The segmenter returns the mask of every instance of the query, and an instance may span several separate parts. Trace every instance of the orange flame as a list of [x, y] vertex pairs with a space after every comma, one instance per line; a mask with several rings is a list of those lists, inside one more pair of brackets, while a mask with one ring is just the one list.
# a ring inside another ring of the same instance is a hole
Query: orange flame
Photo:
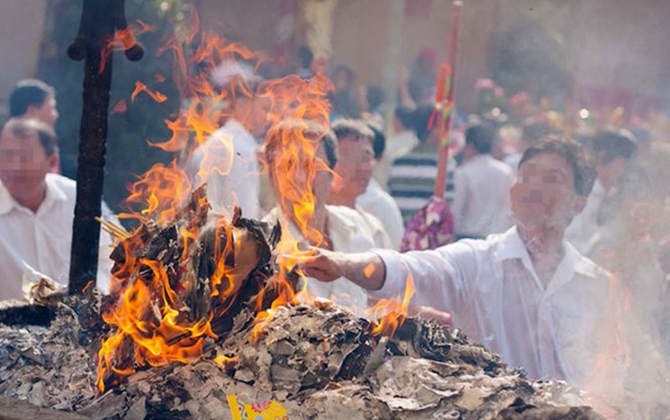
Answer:
[[[314, 228], [313, 215], [316, 200], [310, 186], [318, 171], [329, 170], [323, 160], [317, 157], [318, 141], [328, 128], [329, 106], [326, 95], [333, 85], [324, 76], [318, 76], [308, 81], [295, 76], [268, 82], [259, 87], [242, 78], [236, 78], [223, 89], [211, 78], [212, 71], [224, 61], [255, 60], [257, 56], [241, 44], [231, 43], [209, 32], [198, 35], [198, 14], [191, 13], [190, 18], [160, 50], [158, 54], [171, 52], [175, 66], [173, 76], [186, 105], [177, 116], [165, 122], [172, 134], [169, 140], [150, 144], [166, 151], [179, 153], [179, 160], [186, 160], [197, 147], [212, 136], [229, 116], [227, 104], [238, 95], [265, 101], [267, 105], [266, 121], [276, 145], [273, 163], [268, 169], [282, 175], [277, 177], [281, 207], [294, 221], [305, 238], [317, 246], [324, 236]], [[178, 267], [166, 267], [136, 251], [143, 246], [140, 228], [120, 245], [125, 253], [114, 269], [111, 290], [116, 303], [102, 318], [112, 326], [113, 334], [103, 342], [99, 354], [98, 387], [101, 391], [144, 366], [156, 366], [175, 361], [186, 363], [203, 356], [203, 342], [206, 337], [217, 338], [210, 321], [223, 315], [230, 308], [243, 281], [258, 258], [244, 250], [244, 241], [250, 240], [240, 231], [224, 222], [216, 227], [213, 273], [208, 280], [211, 307], [205, 315], [195, 317], [181, 294], [195, 287], [195, 278], [173, 278], [186, 272], [200, 234], [198, 226], [177, 226], [177, 243], [181, 246]], [[187, 202], [191, 190], [213, 170], [225, 175], [230, 170], [230, 163], [205, 156], [195, 175], [180, 169], [176, 159], [168, 165], [156, 164], [129, 187], [130, 194], [125, 201], [130, 210], [119, 217], [136, 219], [146, 225], [166, 226], [174, 222]], [[304, 277], [291, 255], [300, 255], [298, 243], [288, 235], [281, 245], [287, 257], [279, 261], [279, 275], [269, 281], [277, 300], [265, 302], [265, 293], [259, 293], [256, 303], [258, 337], [278, 307], [296, 301], [295, 283], [297, 277]], [[159, 103], [166, 97], [137, 81], [131, 100], [143, 91]], [[110, 42], [108, 50], [129, 46], [130, 34], [124, 32], [117, 41]], [[234, 152], [232, 138], [221, 137], [220, 151], [232, 157]], [[141, 23], [129, 31], [135, 35], [152, 28]], [[165, 76], [157, 75], [153, 82], [161, 83]], [[287, 128], [284, 121], [299, 121]], [[225, 364], [229, 360], [216, 358], [217, 362]], [[191, 74], [194, 68], [202, 69], [196, 74]]]
[[131, 101], [134, 101], [138, 93], [143, 92], [147, 93], [153, 100], [159, 103], [165, 102], [169, 98], [163, 94], [157, 91], [152, 91], [143, 83], [139, 81], [136, 81], [135, 89], [131, 95]]
[[414, 294], [415, 288], [412, 275], [410, 274], [407, 279], [404, 296], [402, 302], [397, 299], [380, 299], [374, 307], [365, 312], [373, 318], [377, 318], [381, 314], [385, 314], [379, 318], [377, 326], [372, 329], [371, 334], [378, 335], [393, 336], [398, 327], [401, 326], [408, 314], [409, 304]]
[[[103, 315], [103, 321], [116, 327], [116, 334], [104, 341], [99, 352], [98, 387], [100, 391], [104, 391], [105, 371], [112, 371], [118, 375], [128, 375], [136, 370], [130, 366], [120, 370], [112, 362], [128, 356], [127, 347], [123, 343], [129, 339], [137, 346], [134, 361], [137, 366], [157, 366], [174, 361], [189, 362], [202, 356], [202, 346], [204, 337], [217, 337], [211, 330], [208, 318], [189, 323], [186, 318], [178, 309], [182, 304], [179, 297], [172, 288], [169, 283], [167, 274], [161, 264], [155, 261], [140, 258], [138, 263], [151, 270], [152, 276], [140, 278], [124, 289], [116, 309]], [[127, 354], [118, 354], [125, 351]]]
[[99, 70], [98, 68], [99, 73], [103, 73], [108, 57], [115, 51], [124, 51], [130, 49], [136, 42], [136, 37], [144, 33], [155, 31], [155, 27], [147, 24], [140, 20], [137, 20], [136, 23], [128, 25], [126, 29], [116, 31], [115, 36], [110, 39], [101, 51], [101, 56]]
[[135, 218], [147, 222], [154, 214], [159, 222], [166, 222], [173, 219], [178, 209], [182, 207], [188, 198], [191, 190], [191, 185], [185, 173], [177, 167], [175, 160], [170, 165], [156, 164], [135, 183], [129, 187], [130, 193], [125, 202], [129, 204], [146, 204], [146, 208], [142, 209], [140, 213], [120, 213], [119, 218]]

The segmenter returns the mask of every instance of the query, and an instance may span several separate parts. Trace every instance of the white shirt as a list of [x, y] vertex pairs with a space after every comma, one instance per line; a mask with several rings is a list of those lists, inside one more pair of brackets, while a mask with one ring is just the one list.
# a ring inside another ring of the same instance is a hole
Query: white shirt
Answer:
[[218, 130], [196, 149], [185, 167], [185, 171], [193, 181], [193, 188], [199, 187], [202, 183], [207, 182], [207, 197], [214, 214], [232, 217], [235, 205], [241, 208], [243, 216], [249, 218], [259, 218], [259, 192], [260, 188], [259, 173], [259, 165], [256, 155], [257, 141], [237, 120], [229, 119], [224, 126]]
[[392, 249], [398, 249], [401, 242], [404, 231], [404, 226], [400, 210], [397, 204], [391, 195], [384, 191], [375, 179], [371, 179], [367, 189], [364, 194], [360, 195], [356, 200], [356, 204], [379, 220], [382, 224], [391, 241]]
[[[76, 199], [76, 182], [58, 174], [47, 174], [45, 181], [47, 186], [45, 199], [34, 214], [31, 210], [18, 204], [4, 186], [0, 182], [0, 266], [3, 270], [0, 274], [0, 299], [19, 299], [23, 298], [22, 281], [24, 275], [28, 276], [31, 268], [50, 277], [65, 286], [68, 282], [74, 211]], [[110, 273], [113, 263], [110, 258], [112, 239], [108, 234], [101, 230], [97, 278], [97, 285], [102, 291], [108, 292]], [[109, 220], [111, 213], [103, 202], [103, 218]]]
[[[349, 253], [364, 252], [375, 248], [375, 243], [371, 232], [363, 216], [353, 209], [343, 206], [326, 205], [327, 215], [327, 234], [331, 241], [334, 251]], [[344, 278], [326, 283], [308, 277], [307, 288], [308, 292], [314, 296], [332, 300], [341, 305], [346, 306], [353, 310], [357, 315], [362, 316], [367, 306], [367, 294], [365, 290]], [[297, 228], [278, 208], [273, 208], [263, 220], [274, 224], [278, 219], [282, 227], [282, 235], [289, 233], [297, 242], [303, 239]]]
[[606, 323], [610, 318], [610, 295], [607, 272], [581, 255], [569, 243], [564, 242], [565, 254], [546, 290], [537, 276], [529, 255], [514, 226], [503, 234], [490, 236], [485, 240], [464, 240], [434, 250], [401, 254], [393, 251], [375, 250], [386, 266], [386, 282], [380, 291], [370, 293], [373, 298], [402, 296], [407, 276], [411, 271], [416, 289], [412, 304], [431, 306], [437, 309], [451, 311], [454, 317], [454, 324], [470, 336], [501, 356], [510, 366], [523, 366], [531, 379], [563, 379], [581, 387], [593, 367], [597, 357], [615, 335], [613, 328], [616, 323]]
[[498, 161], [488, 154], [474, 156], [470, 161], [455, 169], [454, 182], [455, 193], [452, 208], [456, 235], [468, 235], [482, 238], [494, 233], [501, 233], [513, 225], [510, 200], [510, 189], [515, 181], [513, 171], [505, 164]]

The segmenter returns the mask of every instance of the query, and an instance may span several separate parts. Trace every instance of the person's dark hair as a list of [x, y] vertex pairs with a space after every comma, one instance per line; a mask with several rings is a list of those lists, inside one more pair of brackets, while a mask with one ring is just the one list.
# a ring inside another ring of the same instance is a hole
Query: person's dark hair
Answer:
[[310, 68], [314, 58], [312, 51], [306, 46], [299, 46], [296, 51], [296, 56], [300, 61], [302, 67], [307, 69]]
[[529, 147], [523, 154], [518, 166], [520, 168], [527, 161], [534, 157], [543, 153], [552, 153], [562, 157], [569, 165], [573, 171], [574, 183], [574, 190], [578, 195], [585, 196], [589, 195], [593, 187], [596, 177], [596, 172], [594, 167], [587, 158], [583, 148], [580, 144], [571, 139], [561, 137], [557, 135], [549, 135], [536, 144]]
[[378, 161], [382, 156], [386, 146], [386, 139], [385, 135], [381, 129], [374, 124], [367, 123], [368, 127], [371, 129], [374, 134], [372, 145], [373, 146], [374, 158]]
[[409, 130], [414, 130], [414, 109], [404, 106], [398, 106], [395, 110], [394, 115], [397, 120], [402, 124], [402, 126]]
[[48, 157], [58, 153], [57, 137], [53, 129], [48, 125], [34, 118], [11, 118], [5, 125], [2, 131], [8, 130], [15, 136], [21, 139], [26, 139], [33, 136], [37, 136], [45, 152]]
[[25, 114], [30, 106], [39, 107], [43, 105], [48, 96], [55, 96], [55, 89], [40, 80], [34, 79], [26, 79], [19, 82], [11, 93], [9, 99], [9, 112], [12, 117], [19, 117]]
[[430, 134], [431, 130], [428, 126], [432, 114], [435, 108], [434, 104], [430, 103], [425, 104], [421, 105], [413, 112], [412, 121], [413, 119], [413, 127], [419, 141], [423, 143], [427, 140]]
[[331, 128], [339, 142], [344, 138], [351, 136], [355, 136], [358, 138], [367, 138], [371, 143], [374, 138], [374, 133], [370, 127], [366, 123], [361, 120], [349, 119], [344, 119], [336, 121], [332, 124]]
[[551, 134], [556, 134], [555, 130], [545, 121], [532, 117], [525, 120], [522, 127], [522, 136], [523, 140], [529, 144], [533, 144], [538, 142], [543, 138]]
[[334, 169], [336, 165], [338, 159], [337, 144], [337, 139], [333, 131], [329, 131], [324, 134], [320, 141], [324, 144], [324, 148], [328, 162], [327, 162], [329, 169]]
[[482, 154], [490, 154], [496, 138], [496, 132], [488, 123], [478, 122], [467, 128], [465, 136], [465, 144], [473, 146], [477, 153]]
[[598, 155], [602, 152], [601, 163], [607, 164], [620, 157], [626, 160], [632, 159], [637, 150], [637, 143], [633, 134], [626, 130], [618, 129], [604, 129], [597, 132], [590, 140], [590, 146], [594, 156]]

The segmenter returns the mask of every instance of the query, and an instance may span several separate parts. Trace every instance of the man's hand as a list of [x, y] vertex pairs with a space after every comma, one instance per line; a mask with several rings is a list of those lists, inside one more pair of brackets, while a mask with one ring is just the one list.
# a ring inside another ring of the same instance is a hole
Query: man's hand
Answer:
[[386, 272], [384, 264], [380, 257], [376, 254], [371, 252], [352, 254], [331, 251], [319, 248], [313, 248], [314, 255], [308, 256], [300, 257], [298, 262], [300, 266], [307, 275], [323, 282], [331, 282], [343, 277], [348, 279], [363, 288], [369, 290], [377, 290], [381, 288], [384, 282]]
[[299, 258], [299, 265], [307, 275], [323, 282], [331, 282], [339, 278], [344, 276], [344, 271], [342, 267], [345, 263], [346, 255], [341, 253], [335, 252], [320, 248], [311, 248], [316, 254], [309, 256]]

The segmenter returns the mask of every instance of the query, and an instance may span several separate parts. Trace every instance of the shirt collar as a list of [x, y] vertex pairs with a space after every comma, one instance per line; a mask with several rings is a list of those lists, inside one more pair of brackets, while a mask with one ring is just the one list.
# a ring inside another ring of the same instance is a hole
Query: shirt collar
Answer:
[[[607, 273], [596, 264], [581, 255], [577, 249], [564, 239], [563, 243], [564, 255], [558, 266], [553, 279], [559, 281], [551, 281], [550, 288], [555, 289], [559, 287], [572, 279], [576, 273], [592, 278], [596, 278]], [[502, 238], [494, 258], [497, 262], [510, 259], [520, 259], [526, 265], [527, 269], [531, 269], [532, 263], [528, 252], [521, 239], [515, 226], [502, 234]]]
[[[57, 178], [60, 175], [52, 174], [47, 174], [45, 179], [46, 187], [46, 193], [45, 198], [37, 211], [44, 211], [41, 209], [48, 209], [54, 202], [61, 201], [66, 201], [68, 198], [65, 192], [60, 187], [57, 182]], [[11, 195], [5, 186], [4, 186], [0, 180], [0, 216], [10, 212], [14, 208], [22, 207]]]
[[9, 192], [0, 180], [0, 215], [4, 215], [13, 209], [17, 204]]

